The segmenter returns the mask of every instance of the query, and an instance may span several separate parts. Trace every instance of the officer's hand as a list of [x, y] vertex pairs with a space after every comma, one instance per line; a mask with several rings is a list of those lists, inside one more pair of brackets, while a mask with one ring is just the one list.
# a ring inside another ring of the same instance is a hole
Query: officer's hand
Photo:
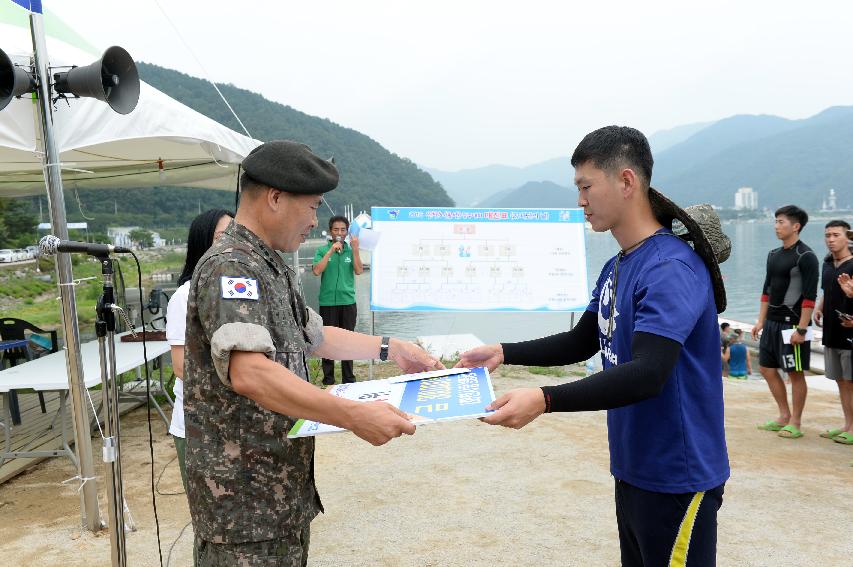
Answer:
[[519, 429], [523, 427], [544, 413], [546, 408], [544, 394], [540, 388], [524, 388], [510, 391], [498, 398], [488, 406], [486, 410], [496, 410], [495, 412], [480, 419], [485, 423]]
[[402, 370], [406, 373], [411, 373], [420, 372], [445, 368], [443, 364], [420, 347], [410, 342], [397, 339], [390, 339], [388, 353], [389, 359], [393, 360], [398, 366]]
[[505, 361], [501, 344], [493, 344], [491, 345], [485, 345], [472, 349], [461, 354], [459, 362], [456, 365], [457, 368], [472, 368], [484, 366], [492, 371]]
[[383, 445], [392, 439], [399, 437], [403, 434], [413, 435], [417, 428], [410, 422], [406, 413], [384, 402], [366, 402], [356, 404], [350, 408], [350, 418], [349, 429], [359, 437], [375, 446]]
[[761, 332], [764, 323], [762, 321], [758, 321], [754, 326], [751, 332], [753, 340], [758, 340], [759, 335]]

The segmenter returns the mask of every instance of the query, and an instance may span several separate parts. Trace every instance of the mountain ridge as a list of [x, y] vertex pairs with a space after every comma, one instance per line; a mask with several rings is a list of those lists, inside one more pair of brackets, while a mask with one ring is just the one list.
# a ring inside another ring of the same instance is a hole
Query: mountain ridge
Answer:
[[[835, 190], [839, 207], [853, 208], [853, 186], [847, 181], [849, 172], [853, 170], [853, 153], [843, 133], [853, 128], [853, 106], [833, 106], [804, 119], [788, 119], [771, 115], [735, 115], [710, 123], [696, 123], [674, 128], [649, 136], [657, 144], [679, 139], [677, 143], [654, 153], [655, 161], [652, 183], [682, 205], [708, 203], [722, 207], [733, 207], [735, 190], [745, 185], [759, 192], [759, 207], [772, 209], [794, 202], [809, 210], [819, 209], [831, 188]], [[569, 156], [564, 156], [525, 167], [489, 166], [489, 175], [480, 175], [482, 168], [452, 172], [431, 171], [461, 207], [493, 201], [496, 196], [505, 196], [530, 181], [549, 181], [569, 188], [573, 182]], [[495, 172], [509, 173], [495, 180]]]

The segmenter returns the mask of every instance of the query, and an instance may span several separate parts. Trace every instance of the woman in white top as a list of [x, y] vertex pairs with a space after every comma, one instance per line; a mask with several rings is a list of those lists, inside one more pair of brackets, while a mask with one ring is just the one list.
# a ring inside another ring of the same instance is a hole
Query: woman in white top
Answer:
[[185, 437], [183, 403], [183, 379], [184, 351], [187, 305], [189, 290], [193, 272], [198, 262], [211, 245], [225, 230], [233, 218], [233, 213], [225, 210], [212, 209], [198, 215], [191, 224], [187, 244], [187, 254], [183, 270], [178, 281], [179, 286], [170, 299], [167, 308], [166, 338], [171, 348], [173, 370], [176, 376], [174, 387], [174, 406], [169, 431], [173, 437], [177, 451], [180, 471], [185, 490], [187, 485], [185, 465]]

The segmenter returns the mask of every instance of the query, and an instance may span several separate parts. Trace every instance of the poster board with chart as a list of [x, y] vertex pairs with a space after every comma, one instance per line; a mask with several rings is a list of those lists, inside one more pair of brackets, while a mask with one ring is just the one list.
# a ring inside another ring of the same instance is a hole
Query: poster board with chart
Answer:
[[530, 311], [553, 312], [577, 311], [585, 309], [589, 300], [583, 211], [579, 209], [514, 209], [399, 207], [373, 207], [373, 229], [380, 237], [371, 258], [371, 311]]

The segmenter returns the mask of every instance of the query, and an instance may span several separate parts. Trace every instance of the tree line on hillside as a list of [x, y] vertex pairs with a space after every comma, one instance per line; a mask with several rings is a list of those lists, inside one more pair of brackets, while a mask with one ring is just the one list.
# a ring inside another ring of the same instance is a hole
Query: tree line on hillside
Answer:
[[[325, 196], [335, 214], [342, 213], [345, 205], [352, 204], [356, 212], [375, 206], [452, 206], [453, 202], [440, 184], [410, 160], [391, 153], [366, 135], [324, 119], [311, 116], [284, 105], [268, 100], [261, 95], [229, 85], [218, 85], [253, 136], [260, 140], [291, 139], [306, 143], [320, 156], [333, 157], [341, 175], [339, 188]], [[198, 212], [213, 208], [235, 209], [234, 192], [190, 188], [152, 187], [154, 188], [78, 190], [79, 199], [71, 192], [66, 193], [66, 213], [69, 222], [89, 222], [90, 234], [103, 238], [108, 226], [137, 226], [160, 232], [164, 238], [183, 240], [191, 221]], [[239, 132], [241, 128], [213, 88], [208, 82], [175, 71], [139, 62], [140, 77], [151, 85], [200, 113]], [[35, 235], [39, 197], [17, 199], [12, 224], [16, 229], [7, 231], [30, 244]], [[324, 205], [318, 212], [321, 229], [332, 214]], [[41, 196], [43, 220], [47, 221], [46, 199]]]
[[38, 219], [26, 202], [19, 199], [0, 199], [0, 248], [22, 248], [26, 246], [35, 244], [37, 237], [36, 225]]
[[[108, 227], [125, 226], [138, 226], [157, 231], [173, 227], [187, 227], [198, 213], [211, 208], [234, 209], [235, 192], [184, 187], [148, 187], [125, 189], [81, 189], [77, 191], [80, 200], [72, 193], [66, 191], [65, 202], [68, 222], [87, 222], [90, 232], [105, 233]], [[30, 210], [38, 211], [40, 199], [45, 220], [49, 222], [45, 197], [30, 197]]]
[[[320, 156], [333, 157], [341, 175], [339, 188], [325, 196], [335, 212], [340, 213], [345, 205], [352, 204], [356, 210], [369, 210], [371, 206], [452, 206], [453, 202], [440, 184], [410, 160], [392, 153], [364, 134], [336, 124], [329, 120], [311, 116], [285, 105], [271, 101], [258, 94], [226, 84], [220, 84], [219, 88], [240, 117], [253, 137], [260, 140], [290, 139], [306, 143]], [[176, 71], [140, 62], [139, 67], [141, 79], [197, 111], [241, 133], [241, 127], [209, 83]]]

